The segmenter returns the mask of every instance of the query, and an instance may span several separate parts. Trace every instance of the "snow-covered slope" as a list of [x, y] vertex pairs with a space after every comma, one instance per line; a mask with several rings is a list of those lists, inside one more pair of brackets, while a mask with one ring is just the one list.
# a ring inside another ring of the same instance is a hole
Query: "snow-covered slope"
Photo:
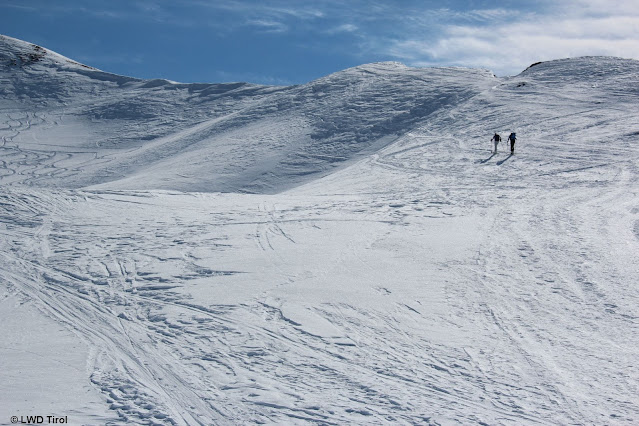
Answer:
[[[639, 62], [612, 58], [577, 58], [538, 64], [511, 78], [499, 79], [485, 71], [458, 69], [415, 69], [392, 63], [363, 65], [296, 87], [269, 87], [246, 84], [184, 84], [119, 77], [86, 67], [14, 39], [0, 37], [0, 162], [0, 338], [0, 415], [68, 414], [70, 423], [213, 424], [636, 424], [639, 420], [639, 291], [636, 278], [639, 274]], [[504, 143], [491, 154], [491, 134], [517, 131], [516, 155], [510, 155]], [[42, 392], [43, 381], [57, 385]]]
[[[266, 87], [242, 83], [222, 84], [179, 84], [161, 80], [146, 81], [117, 76], [81, 66], [36, 46], [4, 37], [0, 39], [0, 60], [4, 76], [0, 88], [4, 101], [1, 108], [5, 130], [2, 134], [5, 146], [33, 153], [37, 165], [25, 164], [29, 173], [17, 168], [11, 181], [45, 186], [78, 187], [97, 185], [101, 188], [194, 190], [208, 192], [276, 192], [322, 174], [389, 143], [437, 110], [444, 109], [471, 97], [494, 84], [494, 76], [484, 71], [449, 69], [411, 69], [396, 63], [371, 64], [343, 71], [301, 86], [287, 87]], [[44, 152], [50, 159], [42, 162]]]

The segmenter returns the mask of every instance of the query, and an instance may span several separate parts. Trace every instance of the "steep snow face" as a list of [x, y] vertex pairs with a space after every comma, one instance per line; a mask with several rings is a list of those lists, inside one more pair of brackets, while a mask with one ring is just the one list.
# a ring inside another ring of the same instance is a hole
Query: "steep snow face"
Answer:
[[[40, 62], [1, 66], [2, 116], [0, 160], [0, 337], [0, 381], [19, 391], [0, 394], [0, 420], [54, 406], [69, 413], [69, 423], [156, 424], [636, 424], [639, 346], [639, 196], [638, 62], [612, 58], [580, 58], [539, 64], [512, 78], [496, 79], [487, 71], [456, 69], [414, 69], [390, 62], [355, 67], [297, 87], [268, 87], [245, 84], [189, 85], [124, 78], [43, 58]], [[505, 135], [518, 133], [514, 156], [503, 141], [493, 154], [490, 139], [494, 131]], [[2, 52], [24, 52], [30, 45], [5, 38]], [[59, 385], [55, 394], [43, 392], [39, 376]], [[36, 81], [58, 94], [49, 98]]]
[[117, 86], [136, 80], [131, 78], [109, 74], [76, 62], [40, 46], [0, 35], [0, 68], [2, 72], [0, 108], [14, 110], [22, 107], [31, 109], [35, 107], [60, 106], [76, 97], [81, 97], [88, 92], [98, 95], [104, 95], [104, 90], [110, 86]]
[[[353, 68], [301, 86], [289, 87], [267, 87], [241, 83], [223, 84], [177, 84], [162, 80], [143, 81], [86, 69], [67, 60], [50, 59], [46, 50], [5, 37], [1, 39], [0, 59], [5, 77], [0, 83], [3, 99], [0, 122], [4, 123], [3, 138], [5, 149], [31, 153], [39, 166], [29, 162], [12, 169], [13, 176], [3, 181], [41, 186], [137, 189], [174, 189], [210, 192], [277, 192], [329, 172], [385, 145], [435, 112], [460, 103], [494, 84], [494, 78], [489, 72], [455, 69], [412, 69], [393, 63], [382, 63]], [[15, 60], [36, 55], [38, 60]], [[44, 165], [49, 171], [37, 170]]]

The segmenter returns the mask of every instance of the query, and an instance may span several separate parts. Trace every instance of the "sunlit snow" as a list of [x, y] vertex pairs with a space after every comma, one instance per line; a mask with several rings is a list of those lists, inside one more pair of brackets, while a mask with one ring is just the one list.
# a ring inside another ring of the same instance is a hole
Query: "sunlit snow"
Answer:
[[[515, 77], [497, 78], [490, 71], [455, 68], [410, 68], [394, 62], [362, 65], [299, 86], [275, 87], [241, 83], [189, 84], [117, 76], [87, 67], [31, 44], [0, 35], [0, 424], [14, 415], [67, 415], [71, 424], [512, 424], [638, 424], [639, 412], [639, 61], [592, 56], [536, 64]], [[514, 156], [504, 140], [510, 132], [518, 133]], [[495, 154], [490, 139], [497, 131], [504, 139]]]

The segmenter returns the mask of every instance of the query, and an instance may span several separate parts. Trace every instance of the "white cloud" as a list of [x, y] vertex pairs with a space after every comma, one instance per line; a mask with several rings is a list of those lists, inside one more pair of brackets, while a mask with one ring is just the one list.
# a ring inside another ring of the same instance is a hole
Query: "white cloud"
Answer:
[[[82, 15], [108, 20], [140, 20], [173, 26], [206, 27], [226, 36], [235, 32], [286, 35], [300, 39], [317, 50], [328, 49], [366, 61], [398, 59], [411, 65], [454, 65], [489, 68], [501, 75], [518, 73], [532, 62], [573, 56], [606, 55], [639, 59], [639, 0], [522, 0], [508, 2], [486, 1], [494, 7], [462, 9], [461, 4], [478, 4], [470, 0], [463, 2], [439, 2], [449, 7], [432, 7], [436, 2], [403, 2], [320, 0], [311, 3], [292, 0], [275, 0], [268, 2], [248, 0], [134, 0], [125, 8], [109, 3], [100, 7], [69, 6], [44, 0], [33, 0], [41, 13]], [[3, 7], [18, 7], [15, 0], [9, 0]], [[344, 43], [339, 45], [333, 44], [342, 34]], [[176, 6], [182, 6], [183, 13], [175, 13]], [[517, 5], [505, 8], [504, 3]]]
[[[598, 0], [575, 0], [570, 2], [573, 7], [571, 16], [567, 14], [565, 4], [559, 9], [555, 9], [544, 15], [532, 14], [524, 15], [493, 25], [461, 25], [443, 26], [440, 35], [429, 39], [410, 37], [394, 40], [387, 48], [388, 54], [414, 65], [440, 65], [445, 64], [488, 68], [501, 75], [516, 74], [534, 62], [569, 57], [598, 55], [639, 58], [639, 2], [620, 1], [619, 5], [624, 14], [604, 14], [602, 8], [609, 3]], [[500, 15], [490, 12], [479, 14], [487, 17]]]

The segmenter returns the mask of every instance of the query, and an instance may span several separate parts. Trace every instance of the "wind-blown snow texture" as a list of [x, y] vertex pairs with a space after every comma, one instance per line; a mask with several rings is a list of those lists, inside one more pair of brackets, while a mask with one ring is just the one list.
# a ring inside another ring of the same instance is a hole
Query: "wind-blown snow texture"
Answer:
[[[539, 63], [515, 77], [499, 79], [486, 71], [462, 69], [413, 69], [394, 63], [364, 64], [300, 86], [273, 87], [244, 84], [182, 84], [161, 80], [141, 80], [100, 72], [31, 44], [0, 36], [0, 316], [0, 423], [15, 415], [68, 414], [70, 423], [246, 424], [251, 422], [293, 424], [637, 424], [639, 420], [639, 288], [639, 119], [639, 61], [597, 57]], [[490, 153], [494, 132], [519, 134], [514, 157], [502, 142], [499, 153]]]

